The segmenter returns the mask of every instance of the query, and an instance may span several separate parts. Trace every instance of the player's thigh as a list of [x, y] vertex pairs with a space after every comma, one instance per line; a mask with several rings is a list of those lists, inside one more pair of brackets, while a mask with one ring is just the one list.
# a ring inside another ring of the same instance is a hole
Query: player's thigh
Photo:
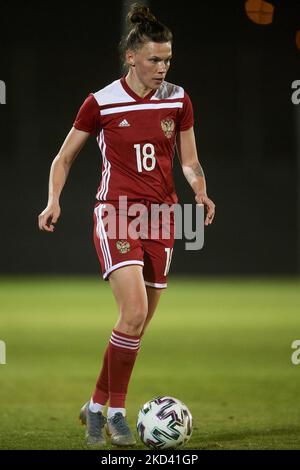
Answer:
[[125, 316], [128, 315], [137, 315], [142, 317], [146, 317], [148, 310], [148, 298], [143, 276], [143, 267], [138, 265], [132, 265], [128, 266], [125, 266], [112, 272], [109, 277], [109, 282], [121, 314]]

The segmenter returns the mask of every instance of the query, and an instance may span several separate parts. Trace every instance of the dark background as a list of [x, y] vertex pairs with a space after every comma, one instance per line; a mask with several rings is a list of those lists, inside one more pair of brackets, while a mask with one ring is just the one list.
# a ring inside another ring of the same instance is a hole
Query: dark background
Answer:
[[[273, 2], [276, 7], [273, 24], [262, 27], [249, 20], [245, 13], [244, 1], [204, 2], [173, 3], [154, 0], [149, 3], [154, 13], [171, 28], [175, 37], [173, 62], [167, 80], [182, 85], [192, 98], [196, 120], [195, 127], [199, 156], [206, 174], [209, 195], [215, 201], [217, 208], [215, 223], [205, 230], [205, 247], [199, 252], [184, 251], [184, 242], [178, 241], [171, 273], [216, 274], [260, 274], [293, 275], [300, 271], [299, 238], [299, 150], [296, 145], [300, 122], [299, 110], [291, 101], [291, 83], [300, 77], [300, 51], [296, 49], [295, 34], [300, 28], [300, 2]], [[102, 88], [121, 75], [117, 48], [122, 32], [122, 1], [113, 0], [109, 2], [69, 4], [29, 3], [13, 6], [11, 2], [1, 2], [0, 79], [7, 83], [7, 105], [0, 105], [1, 213], [0, 272], [13, 274], [32, 273], [99, 273], [99, 267], [92, 239], [92, 217], [95, 193], [99, 183], [101, 163], [99, 150], [95, 140], [91, 138], [74, 164], [61, 198], [62, 214], [54, 234], [38, 232], [37, 216], [46, 206], [49, 168], [72, 124], [80, 106], [88, 94]], [[194, 198], [176, 159], [175, 182], [181, 203], [193, 202]]]

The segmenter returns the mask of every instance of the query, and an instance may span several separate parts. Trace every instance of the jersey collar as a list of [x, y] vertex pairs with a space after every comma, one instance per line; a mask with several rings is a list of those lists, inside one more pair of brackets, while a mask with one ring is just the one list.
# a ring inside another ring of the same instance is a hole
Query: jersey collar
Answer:
[[141, 97], [134, 92], [128, 85], [125, 79], [125, 76], [123, 76], [120, 80], [122, 86], [128, 95], [130, 95], [134, 100], [139, 101], [143, 101], [151, 99], [151, 97], [155, 94], [157, 90], [151, 90], [145, 97]]

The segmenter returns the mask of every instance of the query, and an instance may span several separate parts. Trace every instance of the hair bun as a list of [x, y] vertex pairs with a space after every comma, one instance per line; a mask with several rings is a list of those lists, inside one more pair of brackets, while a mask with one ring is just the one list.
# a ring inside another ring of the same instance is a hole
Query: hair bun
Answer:
[[147, 22], [153, 22], [157, 21], [156, 17], [152, 14], [149, 8], [144, 5], [143, 5], [137, 3], [133, 4], [130, 11], [127, 16], [127, 19], [129, 23], [134, 24], [139, 24]]

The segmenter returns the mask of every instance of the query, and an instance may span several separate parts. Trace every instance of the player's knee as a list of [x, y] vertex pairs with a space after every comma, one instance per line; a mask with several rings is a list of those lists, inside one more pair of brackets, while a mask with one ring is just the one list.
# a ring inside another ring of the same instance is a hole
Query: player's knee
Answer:
[[148, 306], [143, 303], [135, 303], [135, 305], [132, 305], [124, 311], [123, 310], [123, 316], [121, 311], [121, 313], [123, 320], [127, 325], [130, 329], [139, 330], [141, 330], [143, 326], [147, 316], [147, 307]]

